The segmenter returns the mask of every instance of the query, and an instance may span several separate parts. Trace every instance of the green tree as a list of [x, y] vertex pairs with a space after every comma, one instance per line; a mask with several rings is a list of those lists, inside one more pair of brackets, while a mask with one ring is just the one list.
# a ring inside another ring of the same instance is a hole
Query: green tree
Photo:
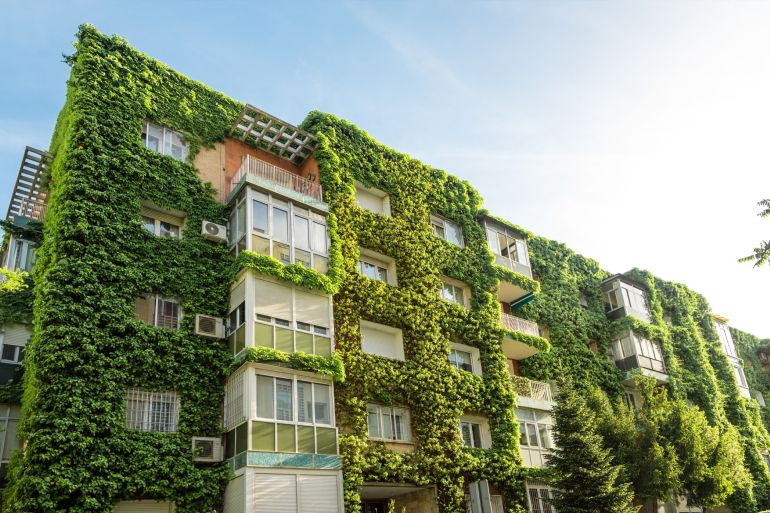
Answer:
[[[770, 260], [770, 241], [761, 241], [759, 246], [753, 249], [753, 254], [739, 259], [740, 262], [747, 262], [754, 261], [754, 267], [760, 266], [766, 263]], [[770, 216], [770, 199], [764, 199], [758, 202], [758, 206], [762, 207], [762, 209], [757, 216], [761, 217], [766, 217]]]
[[635, 513], [638, 509], [632, 505], [633, 495], [631, 484], [624, 479], [623, 466], [614, 464], [609, 448], [605, 448], [602, 436], [598, 432], [596, 419], [593, 412], [588, 406], [585, 398], [579, 394], [568, 384], [564, 384], [560, 389], [554, 413], [556, 419], [555, 432], [556, 447], [549, 460], [549, 465], [554, 472], [554, 483], [555, 488], [553, 504], [559, 513]]

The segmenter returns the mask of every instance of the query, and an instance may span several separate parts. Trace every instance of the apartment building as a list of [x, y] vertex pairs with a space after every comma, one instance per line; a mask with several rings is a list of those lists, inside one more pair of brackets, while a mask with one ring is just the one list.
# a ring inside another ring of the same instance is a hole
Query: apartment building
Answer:
[[[72, 84], [49, 151], [26, 148], [8, 212], [3, 267], [33, 273], [35, 302], [17, 302], [17, 318], [6, 318], [2, 330], [0, 378], [18, 393], [22, 367], [27, 369], [24, 425], [18, 438], [19, 395], [9, 394], [0, 407], [0, 427], [5, 426], [0, 472], [3, 478], [12, 453], [26, 442], [6, 480], [8, 511], [113, 511], [123, 513], [188, 511], [240, 513], [446, 512], [501, 513], [521, 507], [532, 513], [554, 513], [545, 467], [553, 447], [556, 363], [543, 358], [551, 351], [562, 351], [575, 330], [582, 330], [574, 354], [588, 362], [611, 360], [630, 405], [642, 405], [631, 377], [640, 372], [669, 387], [671, 381], [661, 343], [647, 335], [653, 322], [647, 286], [624, 274], [593, 273], [582, 291], [564, 295], [545, 260], [563, 257], [532, 250], [530, 232], [481, 208], [481, 196], [468, 184], [381, 145], [357, 128], [330, 115], [311, 113], [301, 125], [293, 125], [256, 107], [232, 100], [142, 55], [122, 41], [83, 26], [72, 62]], [[712, 319], [742, 395], [751, 401], [741, 362], [723, 316]], [[692, 511], [682, 504], [648, 505], [648, 511]], [[593, 311], [594, 332], [570, 322]], [[22, 365], [34, 313], [35, 333], [26, 364]], [[559, 318], [537, 305], [568, 305]], [[105, 77], [118, 77], [121, 85], [106, 85]]]

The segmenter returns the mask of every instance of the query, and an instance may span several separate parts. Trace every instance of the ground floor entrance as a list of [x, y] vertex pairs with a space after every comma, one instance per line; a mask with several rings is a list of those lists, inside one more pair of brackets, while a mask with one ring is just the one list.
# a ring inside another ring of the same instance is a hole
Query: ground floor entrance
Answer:
[[360, 488], [362, 503], [362, 513], [387, 513], [392, 505], [394, 511], [409, 513], [438, 513], [438, 506], [436, 500], [435, 487], [420, 487], [409, 485], [382, 483], [368, 483]]

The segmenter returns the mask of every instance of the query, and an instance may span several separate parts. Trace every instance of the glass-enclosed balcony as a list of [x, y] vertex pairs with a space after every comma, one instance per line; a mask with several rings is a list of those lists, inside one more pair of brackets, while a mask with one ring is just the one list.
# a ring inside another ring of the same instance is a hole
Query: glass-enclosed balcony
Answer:
[[616, 275], [604, 281], [602, 289], [604, 298], [605, 308], [605, 312], [610, 319], [614, 320], [624, 316], [629, 315], [648, 323], [650, 322], [650, 315], [644, 292], [641, 287], [622, 275]]
[[[485, 217], [482, 222], [487, 235], [488, 246], [494, 257], [495, 264], [528, 277], [533, 278], [525, 234], [490, 217]], [[501, 302], [512, 303], [532, 294], [531, 292], [522, 288], [515, 284], [503, 281], [499, 285], [498, 298]]]
[[659, 343], [642, 337], [629, 330], [610, 344], [608, 352], [610, 357], [622, 371], [639, 371], [643, 374], [653, 377], [662, 382], [667, 382], [669, 378], [667, 374], [663, 357]]

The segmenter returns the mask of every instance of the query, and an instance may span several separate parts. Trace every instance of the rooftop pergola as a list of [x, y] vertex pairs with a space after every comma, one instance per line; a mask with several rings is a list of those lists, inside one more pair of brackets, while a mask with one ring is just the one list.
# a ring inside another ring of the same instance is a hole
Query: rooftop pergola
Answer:
[[6, 218], [11, 221], [16, 216], [22, 216], [41, 221], [47, 209], [45, 188], [51, 176], [50, 165], [51, 156], [47, 152], [26, 146], [11, 198]]
[[250, 105], [246, 105], [239, 115], [231, 130], [231, 136], [243, 141], [248, 144], [272, 153], [291, 162], [296, 165], [301, 165], [316, 149], [317, 141], [314, 136], [259, 109]]

